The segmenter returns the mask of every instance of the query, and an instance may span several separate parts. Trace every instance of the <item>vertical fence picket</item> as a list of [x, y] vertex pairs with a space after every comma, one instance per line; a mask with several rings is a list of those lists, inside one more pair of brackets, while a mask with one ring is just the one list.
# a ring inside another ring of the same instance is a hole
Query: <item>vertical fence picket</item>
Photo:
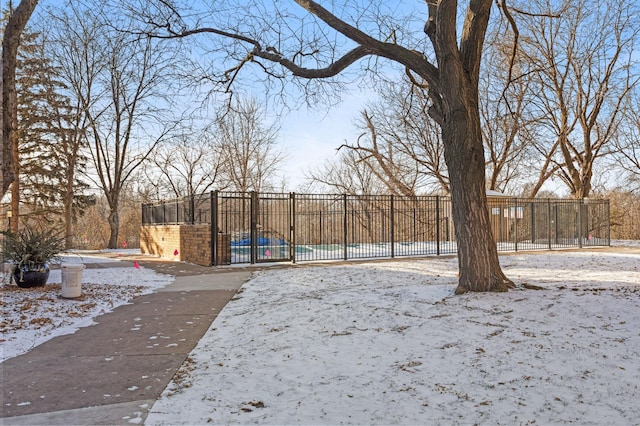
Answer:
[[518, 199], [514, 197], [514, 204], [513, 211], [514, 215], [513, 219], [514, 233], [514, 244], [515, 250], [517, 253], [518, 249], [518, 219], [519, 215], [518, 208]]
[[257, 258], [257, 241], [258, 243], [257, 221], [258, 205], [257, 194], [254, 190], [250, 194], [250, 263], [255, 265]]
[[536, 242], [536, 226], [535, 219], [536, 217], [535, 206], [534, 202], [530, 202], [530, 228], [531, 240], [531, 244], [535, 244]]
[[292, 263], [296, 263], [296, 197], [294, 192], [290, 192], [290, 205], [289, 209], [290, 213], [290, 225], [289, 242], [290, 240], [289, 249], [289, 256]]
[[343, 260], [348, 260], [348, 197], [346, 193], [343, 196]]
[[[611, 228], [610, 220], [606, 220], [606, 237], [607, 245], [611, 245], [611, 233], [610, 226]], [[605, 211], [606, 209], [606, 219], [610, 218], [610, 201], [606, 199]]]
[[192, 225], [195, 224], [195, 197], [196, 196], [192, 195], [190, 197], [190, 222]]
[[220, 228], [218, 221], [218, 190], [210, 192], [210, 210], [211, 218], [210, 235], [211, 257], [211, 264], [217, 267], [218, 263], [218, 250], [220, 249], [218, 246], [218, 233]]
[[435, 207], [436, 221], [436, 254], [440, 256], [440, 243], [441, 239], [440, 230], [440, 196], [436, 196], [435, 199], [435, 203], [436, 209]]
[[394, 201], [394, 195], [390, 195], [390, 228], [391, 250], [391, 258], [395, 257], [395, 222], [395, 216], [394, 212], [395, 208]]
[[554, 221], [552, 221], [551, 210], [551, 200], [547, 198], [547, 202], [548, 222], [547, 230], [548, 242], [548, 249], [551, 250], [552, 248], [552, 240], [551, 236], [552, 230], [552, 223], [554, 223]]
[[578, 244], [579, 248], [582, 248], [583, 244], [582, 225], [582, 220], [583, 220], [582, 216], [583, 204], [584, 200], [582, 197], [579, 201], [577, 208], [578, 209], [577, 228], [577, 232]]

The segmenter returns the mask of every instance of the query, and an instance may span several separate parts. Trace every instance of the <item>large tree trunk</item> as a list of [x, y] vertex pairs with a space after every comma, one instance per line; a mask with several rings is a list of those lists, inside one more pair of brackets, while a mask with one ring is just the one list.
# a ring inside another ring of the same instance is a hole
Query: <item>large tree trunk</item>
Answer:
[[12, 219], [10, 229], [11, 232], [16, 233], [19, 231], [20, 203], [21, 196], [20, 179], [20, 153], [18, 135], [17, 112], [11, 117], [14, 122], [11, 132], [12, 146], [12, 158], [11, 162], [13, 171], [12, 175], [14, 180], [11, 185], [11, 209]]
[[[459, 279], [456, 295], [467, 292], [506, 291], [515, 285], [503, 274], [499, 262], [496, 243], [492, 234], [485, 189], [485, 168], [479, 118], [474, 120], [473, 114], [468, 114], [466, 118], [458, 117], [453, 123], [445, 122], [441, 132], [445, 143], [445, 153], [450, 179], [453, 215], [457, 244], [459, 271]], [[452, 113], [454, 115], [467, 114], [464, 109]]]
[[491, 226], [486, 195], [486, 181], [484, 151], [479, 110], [477, 74], [466, 69], [459, 60], [448, 57], [441, 62], [440, 82], [442, 99], [440, 120], [442, 131], [445, 158], [449, 174], [454, 226], [457, 243], [459, 270], [459, 279], [456, 295], [468, 292], [506, 291], [515, 286], [503, 273], [500, 266], [496, 245]]
[[[5, 28], [2, 43], [2, 70], [1, 74], [2, 84], [2, 99], [0, 104], [2, 113], [0, 124], [2, 128], [2, 149], [0, 149], [0, 197], [6, 193], [10, 185], [18, 176], [14, 176], [13, 161], [13, 147], [16, 142], [17, 122], [17, 102], [15, 81], [17, 52], [20, 42], [21, 35], [27, 23], [37, 4], [38, 0], [22, 0], [16, 8], [10, 15]], [[17, 217], [12, 222], [17, 223]]]
[[445, 158], [449, 175], [453, 215], [458, 254], [459, 278], [456, 294], [470, 292], [505, 291], [515, 286], [504, 274], [500, 267], [496, 244], [492, 233], [486, 196], [486, 185], [484, 151], [479, 110], [479, 77], [482, 48], [492, 2], [488, 0], [473, 0], [469, 3], [459, 48], [456, 39], [457, 12], [456, 2], [438, 2], [430, 5], [430, 20], [425, 28], [434, 45], [438, 63], [438, 89], [430, 114], [441, 124]]
[[119, 221], [119, 216], [117, 207], [115, 208], [111, 208], [109, 213], [108, 220], [109, 225], [110, 229], [110, 236], [108, 244], [108, 249], [114, 249], [118, 248]]
[[13, 169], [15, 178], [11, 186], [11, 202], [10, 206], [11, 210], [11, 214], [10, 231], [16, 234], [19, 230], [20, 202], [20, 189], [19, 170], [17, 143], [14, 146], [12, 165], [14, 165]]

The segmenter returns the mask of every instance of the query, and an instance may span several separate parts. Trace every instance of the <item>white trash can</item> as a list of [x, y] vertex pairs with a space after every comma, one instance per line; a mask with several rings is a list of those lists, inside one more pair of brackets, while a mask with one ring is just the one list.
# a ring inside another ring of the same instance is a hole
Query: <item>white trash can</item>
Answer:
[[76, 298], [81, 296], [82, 292], [82, 272], [85, 267], [83, 264], [63, 264], [61, 267], [62, 298]]

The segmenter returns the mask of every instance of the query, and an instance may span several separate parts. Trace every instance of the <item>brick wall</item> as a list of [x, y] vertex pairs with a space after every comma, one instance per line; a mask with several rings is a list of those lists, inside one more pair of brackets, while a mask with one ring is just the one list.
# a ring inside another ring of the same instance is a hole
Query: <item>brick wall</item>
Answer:
[[210, 235], [211, 229], [210, 225], [179, 225], [180, 232], [182, 252], [184, 255], [181, 260], [191, 263], [207, 266], [211, 266], [211, 240]]
[[173, 256], [174, 249], [180, 249], [180, 239], [179, 226], [165, 225], [155, 225], [153, 226], [142, 226], [140, 233], [140, 248], [142, 253], [156, 255], [163, 258], [169, 258], [169, 252]]
[[162, 258], [192, 263], [207, 266], [211, 266], [210, 225], [145, 225], [141, 227], [140, 244], [142, 254], [149, 254], [158, 256]]

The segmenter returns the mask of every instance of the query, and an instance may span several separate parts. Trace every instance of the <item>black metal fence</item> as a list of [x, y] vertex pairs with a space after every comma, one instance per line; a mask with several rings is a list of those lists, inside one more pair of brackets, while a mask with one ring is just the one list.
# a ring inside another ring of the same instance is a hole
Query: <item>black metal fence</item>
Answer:
[[[281, 261], [309, 261], [447, 254], [456, 252], [456, 244], [451, 212], [451, 198], [442, 196], [423, 196], [409, 197], [378, 195], [345, 195], [278, 193], [242, 193], [214, 191], [203, 195], [142, 205], [142, 225], [167, 224], [211, 224], [212, 242], [212, 263], [216, 265], [219, 239], [214, 237], [217, 233], [230, 234], [231, 263], [251, 263]], [[488, 202], [493, 234], [500, 251], [510, 251], [610, 245], [609, 200], [526, 199], [507, 197], [489, 197]]]

